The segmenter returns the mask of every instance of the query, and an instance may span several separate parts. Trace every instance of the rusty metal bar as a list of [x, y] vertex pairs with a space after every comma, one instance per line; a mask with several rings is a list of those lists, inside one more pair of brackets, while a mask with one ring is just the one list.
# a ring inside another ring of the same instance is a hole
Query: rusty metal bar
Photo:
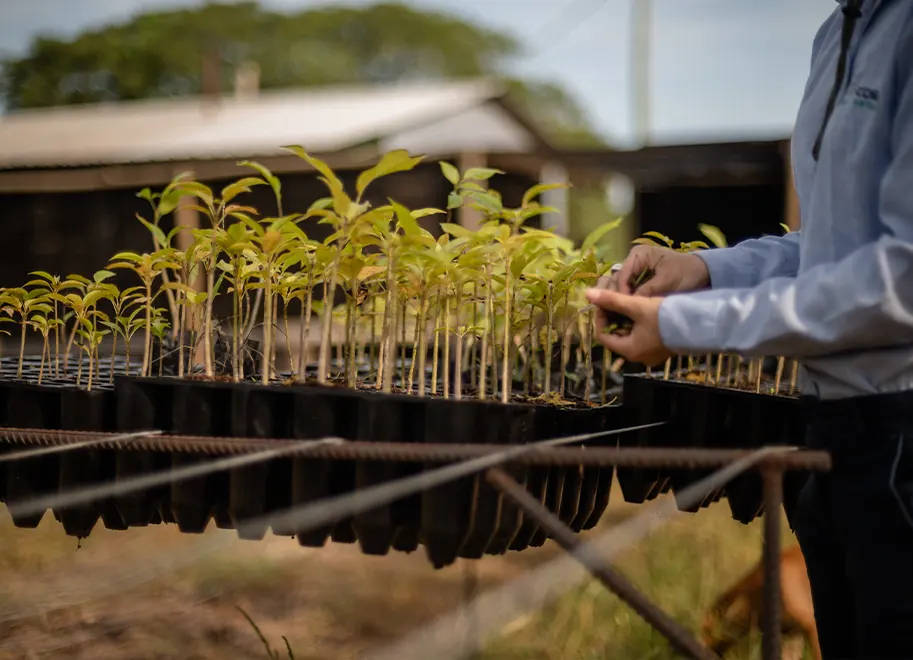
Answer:
[[635, 586], [605, 562], [599, 562], [590, 555], [577, 553], [582, 543], [580, 538], [551, 512], [508, 475], [498, 467], [487, 470], [486, 477], [489, 482], [515, 503], [528, 515], [535, 519], [561, 547], [576, 558], [605, 586], [615, 594], [669, 641], [671, 646], [684, 656], [696, 660], [719, 660], [717, 656], [697, 641], [692, 634], [639, 592]]
[[762, 628], [762, 660], [780, 660], [782, 651], [781, 616], [781, 529], [780, 510], [783, 500], [783, 471], [773, 467], [762, 469], [764, 506], [763, 527], [763, 556], [764, 570]]
[[329, 443], [343, 441], [338, 439], [329, 438], [322, 440], [286, 443], [285, 449], [279, 448], [215, 459], [180, 467], [171, 467], [161, 470], [137, 475], [126, 481], [105, 481], [33, 498], [21, 503], [7, 503], [8, 510], [14, 516], [29, 516], [62, 507], [70, 507], [107, 498], [179, 482], [218, 472], [226, 472], [251, 464], [270, 460], [275, 458], [305, 456], [314, 448]]
[[119, 434], [106, 434], [102, 436], [87, 433], [82, 440], [72, 443], [49, 445], [45, 443], [31, 443], [40, 445], [29, 449], [0, 454], [0, 463], [11, 462], [30, 459], [75, 449], [87, 449], [104, 445], [121, 445], [138, 439], [161, 435], [161, 431], [154, 430]]
[[[754, 450], [639, 448], [586, 446], [582, 447], [531, 447], [510, 457], [512, 463], [546, 466], [627, 467], [663, 467], [685, 469], [709, 469], [722, 467], [752, 455]], [[0, 430], [0, 442], [16, 445], [71, 445], [93, 439], [93, 445], [110, 449], [215, 454], [236, 454], [274, 450], [287, 450], [289, 442], [311, 442], [302, 440], [210, 437], [175, 435], [165, 435], [149, 438], [136, 438], [125, 444], [118, 442], [122, 435], [87, 432], [51, 431], [6, 428]], [[421, 444], [345, 441], [308, 451], [311, 456], [324, 459], [417, 462], [451, 462], [468, 460], [503, 452], [507, 449], [525, 447], [472, 443], [468, 439], [466, 444]], [[772, 453], [760, 459], [759, 465], [786, 470], [827, 471], [831, 465], [829, 453], [822, 451], [795, 450]], [[618, 429], [619, 434], [654, 425]]]

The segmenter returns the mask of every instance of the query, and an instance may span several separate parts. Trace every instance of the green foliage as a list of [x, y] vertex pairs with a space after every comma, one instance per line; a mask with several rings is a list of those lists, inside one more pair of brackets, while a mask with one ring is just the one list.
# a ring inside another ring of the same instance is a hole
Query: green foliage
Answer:
[[[526, 395], [560, 403], [573, 386], [582, 389], [577, 395], [595, 401], [593, 347], [596, 342], [596, 312], [583, 295], [612, 265], [606, 254], [623, 219], [611, 219], [594, 228], [577, 247], [569, 238], [529, 226], [530, 219], [556, 210], [540, 203], [541, 194], [562, 186], [550, 184], [529, 187], [516, 207], [507, 206], [498, 191], [486, 185], [502, 171], [475, 167], [462, 173], [450, 163], [440, 163], [441, 173], [452, 187], [448, 209], [410, 208], [393, 198], [376, 206], [364, 199], [364, 192], [379, 179], [414, 168], [424, 160], [399, 149], [388, 153], [358, 175], [351, 191], [333, 169], [298, 145], [285, 147], [316, 171], [328, 194], [302, 213], [283, 211], [281, 183], [266, 167], [249, 161], [238, 164], [250, 172], [216, 192], [182, 173], [160, 192], [142, 191], [138, 195], [149, 202], [153, 220], [138, 219], [151, 234], [152, 252], [117, 252], [106, 267], [88, 277], [76, 274], [63, 277], [36, 270], [23, 288], [0, 289], [0, 321], [18, 324], [21, 357], [28, 331], [42, 336], [45, 355], [58, 370], [60, 331], [68, 332], [67, 357], [72, 344], [89, 358], [88, 387], [96, 378], [101, 344], [110, 341], [112, 354], [142, 334], [142, 376], [153, 376], [153, 348], [177, 339], [178, 375], [189, 374], [200, 351], [206, 376], [215, 377], [213, 336], [220, 331], [212, 313], [216, 298], [230, 299], [231, 375], [236, 382], [250, 377], [241, 355], [248, 337], [255, 328], [260, 339], [258, 376], [266, 384], [280, 377], [275, 347], [284, 345], [292, 378], [307, 380], [307, 344], [313, 317], [320, 330], [316, 381], [364, 388], [370, 378], [377, 389], [392, 393], [395, 368], [406, 393], [424, 395], [426, 360], [431, 358], [431, 395], [443, 382], [443, 397], [462, 398], [464, 375], [471, 376], [473, 396], [509, 401], [519, 379]], [[179, 227], [165, 234], [158, 222], [181, 203], [191, 205], [208, 220], [207, 228], [194, 230], [191, 245], [179, 249], [171, 245]], [[276, 214], [263, 216], [242, 201], [254, 186], [269, 186], [276, 199]], [[703, 241], [679, 244], [658, 232], [649, 232], [635, 241], [683, 251], [709, 248]], [[449, 211], [465, 206], [481, 212], [481, 223], [476, 230], [451, 222]], [[297, 356], [290, 335], [290, 309], [300, 306]], [[326, 224], [331, 232], [322, 242], [307, 237], [308, 226]], [[567, 368], [572, 343], [578, 343], [581, 360], [576, 372]], [[442, 215], [439, 236], [422, 226], [424, 219]], [[121, 289], [113, 280], [116, 271], [130, 273], [134, 280]], [[725, 240], [718, 229], [700, 227], [715, 245]], [[408, 366], [396, 362], [410, 344], [416, 359]], [[555, 352], [563, 356], [557, 371], [552, 365]], [[647, 268], [634, 284], [639, 284], [653, 271]], [[356, 363], [369, 367], [366, 377]], [[333, 365], [333, 351], [343, 364]]]
[[[506, 59], [519, 53], [519, 44], [508, 34], [487, 29], [447, 13], [417, 9], [402, 3], [384, 2], [362, 7], [327, 6], [286, 13], [277, 12], [250, 1], [235, 3], [208, 3], [194, 8], [148, 11], [121, 23], [90, 30], [70, 40], [48, 37], [35, 38], [26, 56], [0, 63], [0, 96], [13, 109], [200, 94], [202, 58], [213, 52], [219, 54], [222, 89], [231, 89], [234, 69], [247, 60], [259, 63], [262, 87], [268, 89], [346, 84], [387, 83], [416, 80], [501, 76]], [[564, 90], [552, 83], [512, 81], [510, 90], [530, 115], [559, 140], [565, 136], [573, 146], [599, 144], [583, 112]], [[176, 33], [193, 37], [174, 39]]]
[[698, 228], [705, 237], [717, 248], [723, 248], [728, 246], [725, 236], [720, 229], [714, 226], [705, 224], [699, 224]]

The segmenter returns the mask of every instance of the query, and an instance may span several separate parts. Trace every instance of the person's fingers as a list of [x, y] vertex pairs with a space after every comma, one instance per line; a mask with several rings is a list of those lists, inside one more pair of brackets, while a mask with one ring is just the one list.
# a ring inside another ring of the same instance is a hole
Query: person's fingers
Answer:
[[633, 340], [630, 335], [621, 335], [606, 333], [599, 333], [597, 336], [599, 343], [607, 350], [615, 354], [621, 355], [627, 359], [633, 346]]
[[616, 275], [617, 289], [620, 293], [629, 294], [631, 293], [629, 284], [632, 278], [632, 274], [637, 270], [639, 264], [642, 260], [640, 253], [635, 248], [627, 257], [624, 261], [620, 270]]
[[596, 288], [602, 289], [617, 290], [617, 273], [609, 275], [604, 275], [599, 278], [596, 283]]
[[600, 309], [597, 305], [597, 310], [594, 316], [596, 334], [599, 336], [605, 334], [605, 330], [607, 326], [607, 318], [604, 310]]
[[658, 266], [653, 277], [647, 280], [636, 289], [634, 295], [649, 297], [657, 295], [663, 295], [676, 289], [672, 276], [669, 271], [665, 270], [660, 266]]
[[631, 251], [623, 263], [621, 268], [617, 275], [618, 289], [621, 293], [632, 294], [631, 283], [637, 280], [638, 275], [646, 268], [650, 266], [650, 255], [651, 249], [646, 246], [635, 246]]
[[586, 290], [586, 296], [589, 302], [605, 310], [618, 312], [628, 317], [633, 321], [639, 314], [641, 308], [639, 301], [628, 295], [606, 289], [601, 289], [591, 288]]

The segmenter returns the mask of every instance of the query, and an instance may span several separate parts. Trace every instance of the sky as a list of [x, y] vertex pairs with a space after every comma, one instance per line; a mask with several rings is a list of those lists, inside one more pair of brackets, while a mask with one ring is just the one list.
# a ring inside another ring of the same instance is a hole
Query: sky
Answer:
[[[819, 26], [836, 7], [836, 0], [652, 0], [650, 75], [651, 111], [649, 125], [651, 143], [664, 144], [679, 142], [779, 138], [790, 133], [807, 76], [812, 41]], [[515, 35], [526, 46], [527, 54], [509, 65], [514, 72], [561, 83], [585, 108], [595, 128], [616, 146], [634, 145], [630, 87], [630, 19], [632, 3], [647, 0], [403, 0], [415, 6], [454, 13]], [[0, 0], [0, 54], [23, 54], [34, 35], [47, 34], [65, 37], [112, 22], [122, 21], [146, 9], [202, 4], [204, 0]], [[297, 9], [334, 3], [323, 0], [261, 0], [263, 4], [278, 9]], [[346, 0], [347, 5], [368, 4], [369, 0]]]

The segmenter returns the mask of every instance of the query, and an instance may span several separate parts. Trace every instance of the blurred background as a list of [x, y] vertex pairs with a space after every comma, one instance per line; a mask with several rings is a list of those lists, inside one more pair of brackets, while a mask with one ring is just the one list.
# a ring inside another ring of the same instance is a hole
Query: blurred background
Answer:
[[[237, 160], [257, 159], [282, 177], [288, 210], [302, 211], [323, 192], [312, 174], [278, 148], [299, 143], [351, 180], [383, 152], [399, 147], [429, 156], [427, 165], [380, 182], [373, 194], [412, 206], [442, 206], [449, 191], [434, 161], [503, 169], [490, 183], [512, 204], [536, 181], [572, 183], [547, 201], [562, 212], [543, 217], [542, 223], [578, 240], [611, 216], [626, 216], [614, 257], [623, 258], [631, 237], [655, 229], [682, 241], [699, 239], [697, 223], [718, 225], [731, 241], [799, 226], [788, 155], [789, 137], [807, 74], [812, 40], [835, 0], [414, 0], [406, 2], [287, 0], [227, 3], [168, 0], [0, 0], [0, 218], [5, 250], [0, 266], [0, 286], [19, 286], [32, 270], [91, 274], [117, 250], [148, 250], [148, 233], [133, 217], [145, 207], [135, 194], [143, 187], [158, 189], [183, 170], [214, 186], [240, 176]], [[298, 658], [347, 658], [428, 622], [465, 597], [465, 565], [432, 572], [422, 557], [370, 558], [347, 547], [308, 552], [284, 538], [255, 543], [228, 541], [217, 559], [114, 588], [113, 596], [94, 594], [112, 561], [191, 546], [196, 540], [163, 530], [97, 531], [80, 549], [47, 519], [38, 532], [13, 530], [6, 517], [0, 539], [1, 601], [33, 603], [33, 614], [0, 621], [0, 658], [260, 658], [264, 649], [235, 606], [245, 606], [278, 646], [287, 634]], [[631, 576], [681, 620], [696, 626], [703, 607], [760, 555], [759, 532], [712, 510], [663, 532], [622, 563]], [[548, 611], [514, 624], [480, 653], [499, 658], [672, 657], [657, 635], [597, 586], [583, 585]], [[549, 548], [473, 563], [473, 580], [484, 586], [508, 579], [556, 553]], [[87, 598], [63, 602], [58, 579]], [[250, 204], [269, 212], [270, 198], [257, 191]], [[630, 513], [619, 503], [608, 523]], [[458, 220], [468, 226], [477, 221], [468, 211]]]

